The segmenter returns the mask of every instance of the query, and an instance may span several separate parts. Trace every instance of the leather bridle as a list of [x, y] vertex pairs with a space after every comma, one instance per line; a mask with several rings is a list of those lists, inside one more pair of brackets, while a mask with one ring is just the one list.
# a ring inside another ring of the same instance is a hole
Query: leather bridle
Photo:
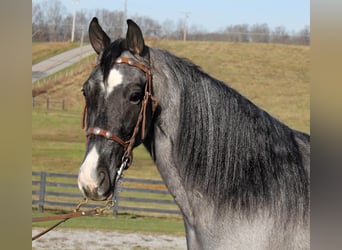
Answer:
[[[151, 108], [152, 115], [151, 116], [151, 120], [157, 107], [157, 98], [152, 95], [152, 75], [150, 69], [142, 64], [130, 58], [122, 57], [118, 57], [114, 63], [119, 64], [123, 63], [138, 68], [144, 72], [146, 76], [145, 91], [137, 121], [130, 139], [126, 141], [106, 130], [98, 127], [89, 127], [86, 132], [88, 137], [92, 135], [105, 137], [106, 139], [114, 141], [124, 148], [124, 152], [121, 164], [116, 176], [114, 186], [116, 188], [124, 169], [127, 169], [131, 163], [132, 159], [132, 151], [140, 128], [141, 132], [141, 140], [144, 140], [146, 136], [146, 131], [147, 109]], [[77, 207], [73, 213], [62, 215], [50, 216], [37, 218], [33, 218], [32, 221], [35, 222], [53, 220], [60, 220], [60, 221], [32, 238], [32, 241], [47, 233], [69, 219], [76, 217], [101, 214], [104, 210], [109, 209], [114, 206], [114, 202], [108, 199], [106, 206], [102, 208], [97, 208], [86, 211], [78, 211], [81, 206], [88, 201], [85, 198], [85, 202], [82, 201]], [[82, 128], [85, 129], [87, 108], [85, 104], [83, 113]]]
[[[124, 169], [130, 165], [132, 158], [132, 152], [135, 142], [135, 141], [140, 129], [141, 133], [141, 140], [144, 140], [146, 136], [146, 129], [147, 111], [148, 107], [152, 109], [152, 118], [155, 111], [157, 107], [157, 98], [152, 95], [152, 76], [150, 68], [144, 65], [133, 59], [125, 57], [120, 57], [115, 60], [114, 64], [126, 64], [135, 67], [139, 69], [145, 73], [146, 79], [144, 97], [141, 103], [141, 106], [137, 121], [130, 139], [126, 141], [115, 135], [111, 132], [102, 128], [96, 127], [91, 127], [86, 130], [87, 136], [93, 135], [97, 136], [101, 136], [109, 140], [114, 141], [120, 145], [124, 148], [124, 153], [122, 159], [121, 169], [124, 163], [125, 163]], [[82, 127], [85, 128], [86, 112], [87, 107], [85, 106], [83, 114]], [[121, 177], [122, 169], [119, 177]], [[120, 168], [118, 172], [119, 175]]]

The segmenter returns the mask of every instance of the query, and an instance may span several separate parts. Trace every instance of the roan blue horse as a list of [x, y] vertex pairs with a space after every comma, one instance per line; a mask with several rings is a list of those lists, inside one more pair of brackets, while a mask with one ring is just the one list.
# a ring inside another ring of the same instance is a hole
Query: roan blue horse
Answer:
[[84, 120], [88, 138], [85, 157], [80, 168], [78, 180], [79, 187], [85, 196], [94, 200], [105, 200], [111, 198], [117, 180], [132, 161], [132, 149], [142, 143], [147, 148], [161, 175], [169, 191], [183, 214], [188, 249], [309, 249], [309, 210], [310, 139], [309, 135], [293, 130], [264, 111], [229, 86], [203, 72], [199, 67], [188, 61], [177, 57], [164, 50], [149, 47], [145, 45], [141, 29], [129, 19], [126, 39], [117, 39], [113, 43], [100, 26], [97, 19], [93, 18], [89, 27], [89, 36], [91, 44], [98, 55], [98, 62], [82, 89], [87, 103]]

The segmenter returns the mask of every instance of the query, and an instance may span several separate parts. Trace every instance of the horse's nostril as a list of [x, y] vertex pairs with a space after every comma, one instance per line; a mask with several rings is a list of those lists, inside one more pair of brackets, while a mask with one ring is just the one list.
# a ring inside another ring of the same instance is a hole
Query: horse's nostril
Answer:
[[98, 185], [99, 191], [103, 193], [104, 194], [109, 192], [110, 191], [111, 181], [110, 183], [110, 178], [107, 172], [103, 171], [100, 171], [98, 175], [99, 180]]
[[99, 178], [100, 182], [99, 183], [99, 187], [101, 187], [104, 183], [106, 180], [106, 175], [102, 170], [99, 174]]

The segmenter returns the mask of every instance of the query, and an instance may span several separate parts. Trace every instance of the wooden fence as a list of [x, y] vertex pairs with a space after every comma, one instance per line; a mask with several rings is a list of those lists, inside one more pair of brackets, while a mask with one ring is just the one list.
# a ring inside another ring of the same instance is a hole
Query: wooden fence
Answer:
[[37, 109], [56, 110], [66, 110], [65, 103], [65, 99], [61, 99], [53, 100], [52, 101], [50, 97], [44, 98], [46, 99], [39, 98], [38, 100], [34, 97], [32, 97], [32, 107], [33, 109]]
[[[163, 182], [158, 180], [153, 180], [129, 178], [124, 178], [118, 189], [119, 191], [113, 199], [117, 199], [112, 212], [115, 217], [119, 213], [127, 212], [131, 212], [154, 215], [166, 214], [179, 216], [180, 212], [172, 197], [167, 190]], [[83, 197], [77, 185], [77, 175], [56, 173], [38, 172], [32, 172], [32, 207], [37, 209], [42, 213], [45, 209], [67, 211], [72, 211]], [[105, 205], [106, 202], [98, 202], [90, 201], [81, 208], [93, 208]]]

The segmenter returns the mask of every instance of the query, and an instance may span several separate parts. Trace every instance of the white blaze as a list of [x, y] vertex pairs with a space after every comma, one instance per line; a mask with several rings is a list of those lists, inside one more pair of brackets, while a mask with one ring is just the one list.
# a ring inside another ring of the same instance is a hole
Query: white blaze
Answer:
[[114, 69], [113, 68], [109, 74], [108, 78], [107, 95], [107, 96], [112, 92], [114, 88], [122, 83], [123, 76], [118, 70]]
[[98, 184], [97, 179], [96, 168], [98, 163], [99, 155], [97, 151], [95, 146], [93, 146], [93, 147], [89, 152], [80, 168], [80, 170], [78, 180], [78, 185], [80, 190], [82, 191], [82, 187], [88, 187], [88, 189], [92, 190], [97, 187]]

